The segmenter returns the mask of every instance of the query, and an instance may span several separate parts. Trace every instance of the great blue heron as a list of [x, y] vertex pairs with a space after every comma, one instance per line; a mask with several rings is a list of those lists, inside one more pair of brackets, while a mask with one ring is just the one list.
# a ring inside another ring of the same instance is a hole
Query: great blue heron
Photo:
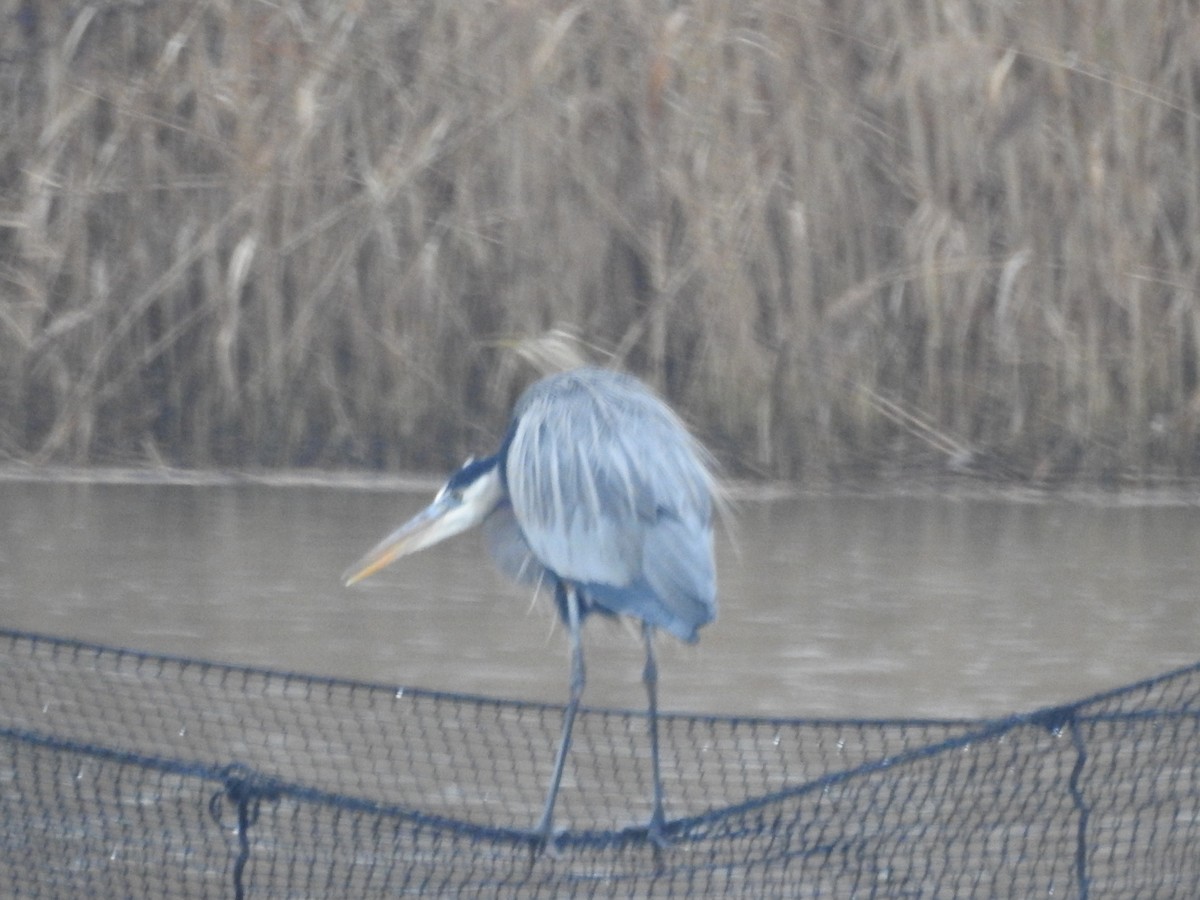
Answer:
[[657, 729], [657, 671], [653, 645], [654, 629], [662, 628], [684, 641], [695, 642], [699, 628], [714, 619], [716, 612], [712, 517], [715, 484], [701, 449], [666, 404], [633, 377], [601, 369], [585, 368], [549, 376], [527, 388], [516, 404], [499, 451], [485, 459], [469, 461], [449, 478], [429, 507], [380, 542], [345, 574], [346, 585], [355, 583], [397, 559], [482, 523], [492, 556], [499, 568], [521, 582], [552, 585], [557, 606], [568, 631], [571, 655], [569, 698], [544, 810], [532, 834], [540, 847], [550, 841], [555, 802], [586, 677], [579, 628], [588, 614], [625, 615], [641, 620], [646, 653], [643, 677], [648, 699], [653, 778], [653, 811], [646, 835], [659, 846], [666, 844]]

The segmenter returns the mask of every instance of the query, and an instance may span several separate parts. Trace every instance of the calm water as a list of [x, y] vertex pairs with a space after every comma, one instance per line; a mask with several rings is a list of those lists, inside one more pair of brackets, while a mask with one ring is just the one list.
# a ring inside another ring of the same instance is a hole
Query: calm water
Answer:
[[[661, 697], [664, 707], [677, 710], [811, 716], [965, 716], [1001, 714], [1069, 700], [1200, 659], [1200, 495], [1064, 498], [1025, 494], [946, 495], [925, 490], [915, 495], [830, 494], [740, 502], [734, 541], [718, 539], [721, 614], [694, 648], [660, 638]], [[566, 640], [547, 603], [494, 574], [476, 535], [468, 535], [406, 560], [352, 590], [340, 586], [339, 573], [386, 532], [424, 504], [429, 494], [306, 484], [103, 484], [0, 480], [0, 625], [171, 653], [446, 690], [557, 701], [566, 696]], [[641, 647], [634, 629], [592, 620], [587, 629], [588, 704], [641, 708]]]

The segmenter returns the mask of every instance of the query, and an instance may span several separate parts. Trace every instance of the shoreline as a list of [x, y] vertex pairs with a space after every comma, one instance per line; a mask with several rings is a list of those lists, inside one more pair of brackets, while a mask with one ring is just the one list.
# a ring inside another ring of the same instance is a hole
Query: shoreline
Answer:
[[[1179, 479], [1168, 484], [1116, 484], [1082, 480], [1039, 484], [964, 474], [916, 472], [845, 481], [756, 481], [732, 478], [722, 483], [728, 500], [735, 504], [795, 500], [807, 497], [906, 498], [1029, 503], [1067, 502], [1105, 507], [1200, 507], [1200, 479]], [[314, 488], [377, 492], [429, 493], [441, 486], [444, 476], [433, 473], [383, 473], [364, 471], [295, 468], [250, 470], [186, 469], [158, 466], [87, 466], [39, 465], [12, 462], [0, 464], [0, 483], [43, 483], [138, 486], [257, 486], [281, 488]]]

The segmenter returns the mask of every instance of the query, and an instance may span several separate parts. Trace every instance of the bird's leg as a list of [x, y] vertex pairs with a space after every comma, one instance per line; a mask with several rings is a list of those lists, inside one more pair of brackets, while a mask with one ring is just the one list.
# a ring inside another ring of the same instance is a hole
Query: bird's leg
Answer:
[[580, 613], [577, 589], [560, 581], [555, 585], [560, 608], [565, 609], [571, 654], [570, 690], [568, 703], [564, 713], [562, 730], [552, 776], [543, 813], [534, 831], [536, 840], [535, 851], [546, 848], [552, 835], [553, 812], [570, 743], [574, 720], [585, 685], [585, 670], [580, 635]]
[[654, 627], [647, 623], [643, 623], [643, 632], [645, 641], [646, 657], [643, 678], [647, 693], [654, 797], [654, 807], [647, 831], [649, 839], [659, 848], [666, 847], [669, 843], [664, 827], [665, 823], [658, 737], [657, 706], [657, 668], [653, 645]]

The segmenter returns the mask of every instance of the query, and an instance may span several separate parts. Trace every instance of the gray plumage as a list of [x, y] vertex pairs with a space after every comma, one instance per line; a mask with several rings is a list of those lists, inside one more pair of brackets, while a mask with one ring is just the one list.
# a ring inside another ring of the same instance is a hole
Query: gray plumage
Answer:
[[508, 497], [484, 522], [489, 549], [499, 569], [525, 584], [547, 580], [546, 570], [579, 586], [585, 609], [633, 616], [690, 642], [716, 614], [715, 576], [712, 552], [712, 499], [715, 483], [704, 462], [704, 454], [671, 410], [633, 377], [598, 369], [581, 369], [545, 378], [527, 389], [514, 407], [509, 434], [500, 458]]
[[346, 574], [346, 584], [354, 584], [398, 558], [483, 523], [491, 555], [500, 569], [521, 582], [550, 586], [571, 643], [570, 694], [543, 814], [531, 834], [536, 849], [550, 841], [555, 801], [585, 680], [580, 628], [588, 614], [627, 615], [642, 622], [646, 656], [643, 678], [648, 698], [654, 806], [645, 835], [659, 847], [670, 841], [664, 814], [657, 732], [657, 670], [653, 647], [654, 629], [661, 628], [688, 642], [695, 641], [700, 628], [715, 618], [717, 608], [712, 525], [715, 484], [704, 453], [671, 410], [635, 378], [588, 367], [546, 377], [526, 390], [516, 403], [505, 438], [493, 457], [469, 461], [450, 477], [428, 508], [383, 540]]

